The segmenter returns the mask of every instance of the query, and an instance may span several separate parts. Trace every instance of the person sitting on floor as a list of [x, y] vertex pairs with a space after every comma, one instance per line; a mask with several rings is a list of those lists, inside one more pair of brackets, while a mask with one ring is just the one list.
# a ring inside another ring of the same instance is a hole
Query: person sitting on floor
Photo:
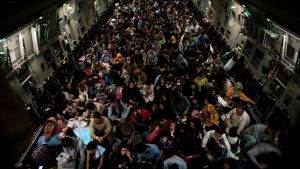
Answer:
[[167, 158], [168, 159], [164, 160], [164, 169], [170, 169], [172, 168], [171, 165], [176, 164], [178, 167], [178, 169], [187, 169], [187, 165], [185, 161], [183, 159], [176, 155], [175, 151], [174, 149], [170, 149], [163, 152], [166, 154]]
[[259, 143], [255, 145], [251, 150], [247, 151], [247, 154], [252, 163], [260, 169], [267, 169], [265, 168], [272, 169], [278, 169], [285, 168], [280, 164], [282, 164], [281, 159], [282, 161], [282, 154], [281, 150], [274, 146], [270, 144], [264, 143]]
[[84, 164], [86, 157], [85, 152], [85, 148], [83, 143], [81, 139], [77, 138], [74, 138], [67, 136], [63, 138], [61, 143], [64, 152], [67, 156], [65, 163], [64, 162], [63, 167], [70, 168], [84, 169]]
[[133, 157], [132, 153], [128, 150], [128, 148], [127, 144], [123, 143], [121, 143], [118, 152], [112, 154], [110, 161], [110, 168], [113, 169], [130, 169], [132, 166], [133, 161]]
[[215, 126], [214, 125], [214, 130], [207, 131], [202, 140], [202, 147], [205, 151], [207, 153], [207, 157], [209, 161], [213, 161], [219, 158], [223, 157], [227, 157], [232, 155], [231, 151], [231, 147], [229, 143], [225, 134], [219, 127]]
[[86, 148], [87, 150], [87, 154], [86, 169], [101, 169], [103, 165], [104, 160], [104, 156], [103, 155], [105, 151], [105, 149], [97, 144], [96, 142], [92, 141], [91, 142], [87, 144]]
[[118, 99], [116, 99], [111, 105], [108, 110], [108, 116], [109, 120], [111, 120], [113, 124], [119, 124], [124, 123], [128, 116], [130, 110], [128, 106], [124, 104]]
[[154, 144], [148, 144], [140, 143], [142, 144], [138, 145], [136, 149], [138, 153], [137, 158], [137, 162], [140, 163], [144, 160], [143, 159], [147, 160], [149, 162], [153, 162], [151, 163], [155, 166], [157, 162], [157, 161], [161, 159], [161, 153], [158, 147]]
[[108, 137], [110, 136], [112, 127], [110, 122], [107, 117], [101, 115], [101, 113], [97, 112], [95, 112], [89, 126], [90, 131], [91, 135], [95, 141], [99, 144], [103, 145], [104, 146], [108, 146]]
[[241, 146], [242, 150], [246, 152], [246, 151], [250, 150], [253, 146], [259, 142], [261, 142], [270, 143], [274, 145], [278, 145], [278, 141], [280, 130], [278, 124], [269, 121], [267, 125], [263, 124], [255, 124], [248, 127], [241, 133]]
[[240, 132], [246, 127], [250, 124], [250, 117], [246, 111], [244, 105], [240, 105], [242, 104], [238, 105], [228, 113], [221, 117], [222, 118], [224, 119], [224, 124], [226, 128], [225, 130], [227, 134], [228, 132], [229, 134], [229, 129], [232, 127], [238, 127], [237, 134], [240, 135]]
[[226, 96], [227, 100], [229, 100], [235, 97], [237, 97], [241, 100], [245, 102], [251, 103], [251, 104], [255, 105], [255, 102], [246, 96], [243, 92], [243, 85], [239, 82], [237, 82], [234, 86], [227, 90], [229, 91], [226, 92]]

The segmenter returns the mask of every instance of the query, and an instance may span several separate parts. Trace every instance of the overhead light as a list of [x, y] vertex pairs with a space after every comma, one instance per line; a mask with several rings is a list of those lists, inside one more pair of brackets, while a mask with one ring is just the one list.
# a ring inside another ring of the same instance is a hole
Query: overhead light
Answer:
[[40, 15], [39, 20], [43, 19], [43, 16], [41, 16]]
[[267, 17], [267, 21], [270, 22], [270, 19], [268, 18]]
[[247, 11], [241, 12], [245, 15], [243, 16], [250, 17], [251, 16], [250, 12], [246, 10]]
[[208, 4], [209, 2], [209, 5], [211, 5], [211, 1], [209, 0]]

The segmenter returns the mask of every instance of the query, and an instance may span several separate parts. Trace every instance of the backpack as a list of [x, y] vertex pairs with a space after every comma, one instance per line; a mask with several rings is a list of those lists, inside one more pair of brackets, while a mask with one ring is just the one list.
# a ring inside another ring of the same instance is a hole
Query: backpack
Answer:
[[116, 93], [116, 99], [122, 100], [123, 94], [123, 87], [118, 87]]

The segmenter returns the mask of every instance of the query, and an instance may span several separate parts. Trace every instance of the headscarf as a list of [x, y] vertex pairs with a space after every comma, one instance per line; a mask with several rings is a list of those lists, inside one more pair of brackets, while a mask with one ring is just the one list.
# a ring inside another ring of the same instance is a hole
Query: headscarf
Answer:
[[239, 97], [240, 91], [241, 93], [243, 89], [243, 85], [239, 82], [237, 82], [234, 86], [233, 94], [232, 97]]
[[[45, 141], [49, 141], [51, 137], [55, 134], [57, 126], [57, 123], [55, 117], [49, 117], [46, 122], [44, 130], [44, 135]], [[54, 128], [51, 132], [50, 129], [50, 127], [49, 129], [47, 124], [49, 123], [53, 123], [54, 124]]]

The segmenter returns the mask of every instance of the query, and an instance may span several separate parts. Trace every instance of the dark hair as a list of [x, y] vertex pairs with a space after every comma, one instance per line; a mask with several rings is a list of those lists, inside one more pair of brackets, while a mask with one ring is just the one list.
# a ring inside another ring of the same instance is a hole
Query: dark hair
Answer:
[[100, 112], [95, 112], [93, 116], [93, 118], [99, 118], [100, 119], [102, 115], [101, 114]]
[[237, 136], [237, 131], [238, 127], [231, 127], [229, 130], [229, 136], [233, 137], [237, 137], [238, 135]]
[[122, 141], [119, 147], [120, 151], [122, 148], [128, 148], [128, 144], [127, 143], [123, 141], [123, 143]]
[[62, 147], [67, 147], [71, 146], [72, 142], [73, 144], [73, 139], [70, 137], [67, 136], [63, 138], [61, 142]]
[[94, 103], [92, 102], [88, 102], [85, 107], [89, 110], [91, 110], [95, 108], [96, 107]]
[[215, 125], [213, 127], [215, 131], [215, 133], [217, 133], [221, 135], [224, 133], [221, 128]]
[[116, 103], [120, 105], [121, 104], [121, 100], [120, 99], [116, 99], [115, 98], [114, 103]]
[[95, 141], [92, 141], [88, 143], [86, 147], [87, 150], [93, 150], [97, 149], [97, 145]]
[[163, 70], [161, 73], [161, 77], [165, 77], [168, 76], [169, 72], [168, 70]]
[[74, 137], [75, 135], [75, 134], [71, 128], [69, 127], [68, 126], [66, 133], [67, 136]]
[[211, 168], [216, 169], [223, 169], [224, 164], [227, 163], [225, 164], [229, 165], [229, 168], [235, 169], [240, 168], [241, 165], [237, 163], [239, 163], [240, 162], [235, 160], [235, 159], [228, 157], [224, 157], [226, 158], [221, 158], [217, 160], [212, 164]]
[[173, 163], [167, 167], [169, 168], [167, 169], [179, 169], [179, 167], [177, 163]]
[[196, 118], [192, 119], [191, 121], [194, 125], [197, 131], [198, 129], [198, 131], [204, 128], [203, 127], [201, 120], [202, 119]]
[[245, 106], [242, 104], [238, 104], [237, 103], [236, 108], [241, 108], [239, 109], [245, 110]]
[[211, 95], [208, 95], [206, 99], [208, 103], [214, 105], [215, 103], [215, 97]]
[[136, 151], [139, 153], [144, 153], [146, 151], [147, 145], [143, 143], [142, 143], [138, 145], [137, 144]]

